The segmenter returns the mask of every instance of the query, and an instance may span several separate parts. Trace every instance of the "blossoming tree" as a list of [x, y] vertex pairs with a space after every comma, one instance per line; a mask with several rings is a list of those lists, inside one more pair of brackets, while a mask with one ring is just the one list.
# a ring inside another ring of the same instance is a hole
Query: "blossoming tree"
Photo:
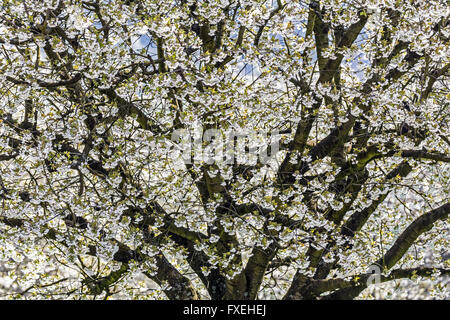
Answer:
[[[110, 297], [188, 299], [351, 299], [364, 296], [365, 289], [378, 283], [418, 277], [435, 279], [432, 293], [442, 298], [442, 281], [449, 272], [448, 250], [449, 178], [449, 11], [446, 1], [350, 0], [273, 1], [259, 0], [87, 0], [5, 0], [0, 3], [0, 253], [4, 277], [10, 285], [5, 294], [10, 297], [106, 298]], [[182, 138], [201, 147], [180, 155], [176, 133], [193, 130], [223, 132], [222, 142], [214, 148], [238, 144], [224, 133], [231, 130], [278, 132], [266, 139], [249, 142], [229, 161], [208, 157], [205, 150], [219, 139], [191, 134]], [[268, 151], [270, 161], [247, 157], [251, 148]]]

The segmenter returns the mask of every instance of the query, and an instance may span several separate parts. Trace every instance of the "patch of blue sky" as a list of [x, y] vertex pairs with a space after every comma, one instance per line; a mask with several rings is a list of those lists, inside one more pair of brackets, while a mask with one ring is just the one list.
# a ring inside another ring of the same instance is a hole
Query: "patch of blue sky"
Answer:
[[366, 31], [365, 33], [365, 27], [360, 33], [356, 39], [354, 43], [358, 48], [358, 55], [352, 59], [349, 64], [350, 68], [360, 80], [365, 80], [365, 74], [366, 68], [370, 66], [371, 64], [370, 60], [366, 55], [363, 49], [365, 44], [367, 43], [368, 37]]

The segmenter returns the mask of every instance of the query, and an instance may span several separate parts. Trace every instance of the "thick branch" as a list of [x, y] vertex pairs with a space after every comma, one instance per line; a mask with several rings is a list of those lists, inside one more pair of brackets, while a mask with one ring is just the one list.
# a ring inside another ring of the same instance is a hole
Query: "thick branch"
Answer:
[[[375, 276], [372, 274], [362, 274], [351, 278], [350, 280], [337, 279], [321, 280], [315, 281], [309, 288], [313, 291], [316, 296], [324, 292], [331, 291], [338, 289], [338, 290], [324, 297], [325, 300], [331, 300], [352, 299], [359, 295], [362, 291], [368, 287], [370, 278]], [[381, 283], [399, 279], [412, 278], [417, 276], [422, 277], [430, 277], [434, 274], [438, 273], [446, 276], [450, 275], [450, 269], [419, 267], [418, 268], [402, 269], [393, 270], [389, 275], [379, 275], [379, 282]]]
[[439, 220], [443, 220], [447, 219], [450, 212], [450, 203], [447, 203], [437, 208], [422, 215], [409, 225], [405, 230], [398, 238], [393, 245], [382, 258], [375, 263], [388, 269], [392, 268], [403, 256], [418, 237], [425, 232], [430, 230], [433, 226], [433, 224]]

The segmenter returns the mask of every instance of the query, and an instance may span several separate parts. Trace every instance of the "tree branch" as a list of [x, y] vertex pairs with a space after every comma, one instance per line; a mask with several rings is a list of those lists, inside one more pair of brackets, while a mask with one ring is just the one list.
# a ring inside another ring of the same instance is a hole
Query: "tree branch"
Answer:
[[422, 215], [411, 223], [398, 238], [390, 249], [386, 253], [383, 257], [375, 263], [388, 269], [393, 267], [403, 256], [418, 237], [425, 232], [430, 230], [433, 226], [433, 224], [439, 220], [443, 220], [447, 219], [450, 212], [450, 203], [447, 203]]

